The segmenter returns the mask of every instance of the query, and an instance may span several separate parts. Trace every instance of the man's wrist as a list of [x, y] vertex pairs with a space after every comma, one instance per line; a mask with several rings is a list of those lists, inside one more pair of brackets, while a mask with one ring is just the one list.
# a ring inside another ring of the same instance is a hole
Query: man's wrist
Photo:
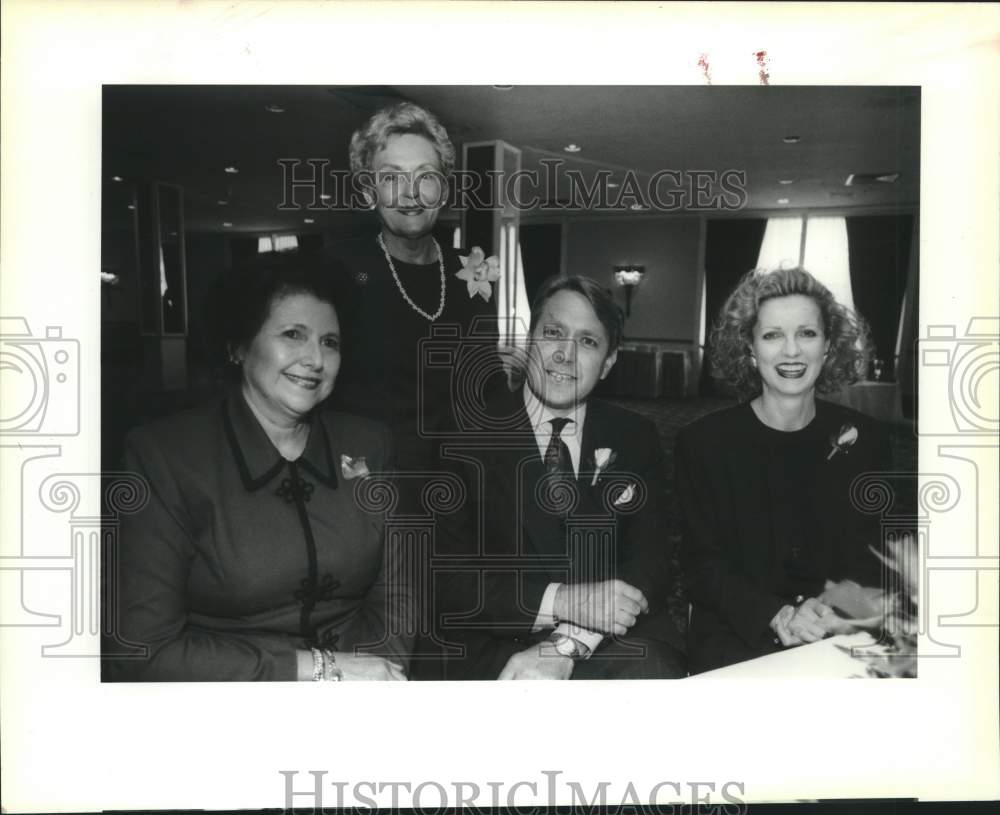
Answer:
[[591, 650], [588, 645], [575, 638], [563, 633], [554, 632], [549, 636], [547, 641], [556, 653], [574, 660], [581, 660], [590, 657]]
[[540, 658], [548, 659], [563, 660], [568, 663], [574, 662], [573, 658], [559, 652], [554, 644], [548, 640], [544, 640], [538, 644], [538, 653]]

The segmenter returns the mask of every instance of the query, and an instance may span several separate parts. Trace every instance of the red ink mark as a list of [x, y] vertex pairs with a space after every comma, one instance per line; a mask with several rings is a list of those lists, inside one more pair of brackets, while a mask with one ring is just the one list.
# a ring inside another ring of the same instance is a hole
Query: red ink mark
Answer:
[[758, 73], [760, 85], [769, 85], [769, 73], [767, 67], [769, 60], [766, 50], [759, 50], [754, 53], [755, 59], [759, 69]]
[[701, 53], [696, 64], [701, 68], [707, 86], [712, 84], [709, 59], [707, 53]]

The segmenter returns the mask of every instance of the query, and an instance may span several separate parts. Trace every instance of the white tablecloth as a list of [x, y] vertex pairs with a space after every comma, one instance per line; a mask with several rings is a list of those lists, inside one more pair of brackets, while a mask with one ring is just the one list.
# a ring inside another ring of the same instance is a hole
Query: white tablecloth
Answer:
[[692, 679], [775, 679], [784, 678], [801, 679], [806, 678], [827, 679], [861, 677], [866, 677], [866, 664], [841, 648], [872, 646], [876, 642], [866, 631], [857, 633], [834, 636], [815, 643], [794, 647], [762, 657], [693, 676]]

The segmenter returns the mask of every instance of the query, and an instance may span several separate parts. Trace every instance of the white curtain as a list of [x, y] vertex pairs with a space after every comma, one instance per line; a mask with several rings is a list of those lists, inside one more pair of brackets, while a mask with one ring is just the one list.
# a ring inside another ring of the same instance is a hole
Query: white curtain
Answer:
[[500, 325], [500, 344], [525, 346], [530, 318], [530, 309], [525, 286], [521, 251], [516, 226], [511, 223], [501, 225], [500, 236], [500, 251], [499, 255], [501, 275], [497, 288], [498, 296], [498, 314]]
[[756, 267], [762, 270], [772, 270], [782, 268], [793, 268], [800, 263], [801, 242], [803, 223], [802, 217], [779, 217], [768, 219]]
[[806, 230], [805, 247], [802, 266], [827, 287], [839, 303], [852, 309], [854, 308], [850, 276], [847, 230], [845, 217], [818, 216], [808, 218], [805, 226]]
[[288, 251], [297, 249], [298, 245], [297, 235], [276, 235], [274, 238], [274, 250], [277, 252]]
[[[800, 266], [809, 272], [828, 288], [839, 303], [853, 309], [853, 299], [850, 277], [848, 242], [845, 216], [810, 216], [805, 219], [798, 217], [777, 217], [768, 220], [756, 267], [761, 270], [770, 270]], [[805, 232], [804, 249], [802, 237], [803, 228]]]

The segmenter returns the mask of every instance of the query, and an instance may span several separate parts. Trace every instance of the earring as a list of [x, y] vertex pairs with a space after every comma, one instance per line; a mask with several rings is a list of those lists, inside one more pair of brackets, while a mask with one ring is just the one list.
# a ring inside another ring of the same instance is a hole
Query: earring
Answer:
[[755, 368], [756, 370], [757, 366], [757, 362], [756, 357], [752, 354], [750, 354], [749, 357], [751, 366]]

